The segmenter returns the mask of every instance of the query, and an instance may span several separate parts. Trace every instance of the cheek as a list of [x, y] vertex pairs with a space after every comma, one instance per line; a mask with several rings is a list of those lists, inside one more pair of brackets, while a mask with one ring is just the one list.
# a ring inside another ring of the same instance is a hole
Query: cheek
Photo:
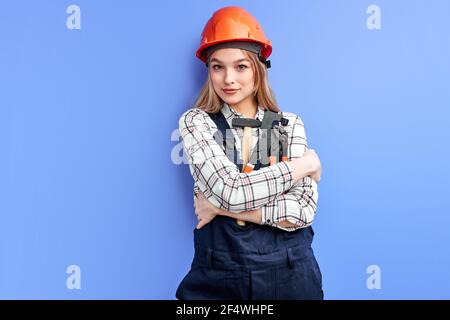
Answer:
[[251, 88], [254, 86], [254, 77], [252, 72], [246, 72], [246, 73], [242, 78], [242, 82], [246, 87]]
[[220, 75], [213, 73], [211, 73], [210, 76], [210, 78], [212, 82], [215, 87], [219, 85], [220, 85], [221, 81], [221, 79]]

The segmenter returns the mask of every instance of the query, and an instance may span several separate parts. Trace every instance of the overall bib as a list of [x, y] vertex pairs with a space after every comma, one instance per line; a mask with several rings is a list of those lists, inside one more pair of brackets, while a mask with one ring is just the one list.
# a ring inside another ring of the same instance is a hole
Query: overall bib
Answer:
[[[181, 300], [195, 300], [210, 299], [235, 300], [290, 299], [323, 299], [322, 282], [322, 276], [311, 246], [314, 234], [311, 226], [290, 232], [269, 226], [248, 223], [244, 226], [238, 225], [235, 219], [218, 215], [201, 229], [194, 229], [194, 244], [195, 252], [190, 270], [178, 286], [176, 293], [176, 297]], [[230, 128], [221, 111], [216, 114], [209, 114], [225, 138], [225, 130]], [[235, 148], [232, 161], [241, 169], [242, 165], [237, 163], [237, 153]], [[253, 170], [257, 170], [266, 166], [258, 160]]]

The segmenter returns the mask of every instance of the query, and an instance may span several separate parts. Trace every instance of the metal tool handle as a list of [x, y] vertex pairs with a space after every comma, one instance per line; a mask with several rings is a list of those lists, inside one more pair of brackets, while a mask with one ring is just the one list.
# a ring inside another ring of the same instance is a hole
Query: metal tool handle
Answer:
[[[242, 143], [242, 157], [243, 159], [242, 172], [244, 172], [246, 166], [249, 160], [251, 147], [251, 137], [252, 139], [251, 132], [251, 127], [244, 127], [244, 131]], [[245, 226], [246, 222], [242, 220], [237, 219], [236, 222], [241, 226]]]

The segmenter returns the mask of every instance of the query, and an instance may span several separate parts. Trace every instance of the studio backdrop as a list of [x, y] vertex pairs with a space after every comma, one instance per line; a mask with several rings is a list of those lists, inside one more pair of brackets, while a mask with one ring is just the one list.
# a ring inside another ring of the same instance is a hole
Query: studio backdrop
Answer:
[[203, 27], [214, 11], [226, 5], [242, 6], [257, 18], [273, 46], [269, 79], [281, 109], [301, 115], [310, 147], [316, 149], [324, 171], [319, 186], [318, 210], [313, 225], [315, 232], [313, 248], [322, 270], [325, 299], [413, 299], [450, 298], [450, 169], [449, 133], [450, 105], [450, 2], [446, 0], [388, 0], [179, 1], [16, 1], [0, 1], [0, 299], [175, 299], [175, 289], [188, 270], [193, 256], [193, 230], [196, 224], [192, 193], [193, 181], [184, 157], [177, 127], [180, 114], [192, 107], [208, 72], [195, 54]]

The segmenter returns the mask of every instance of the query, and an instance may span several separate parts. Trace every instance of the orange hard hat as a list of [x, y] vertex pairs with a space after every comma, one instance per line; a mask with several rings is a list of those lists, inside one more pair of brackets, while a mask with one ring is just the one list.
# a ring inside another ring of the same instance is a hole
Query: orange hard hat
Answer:
[[271, 43], [266, 37], [257, 20], [243, 8], [235, 6], [229, 6], [217, 10], [207, 22], [202, 32], [200, 45], [196, 53], [197, 57], [207, 64], [208, 55], [217, 48], [231, 47], [240, 48], [257, 53], [260, 60], [269, 68], [271, 62], [266, 60], [270, 55], [272, 51]]

